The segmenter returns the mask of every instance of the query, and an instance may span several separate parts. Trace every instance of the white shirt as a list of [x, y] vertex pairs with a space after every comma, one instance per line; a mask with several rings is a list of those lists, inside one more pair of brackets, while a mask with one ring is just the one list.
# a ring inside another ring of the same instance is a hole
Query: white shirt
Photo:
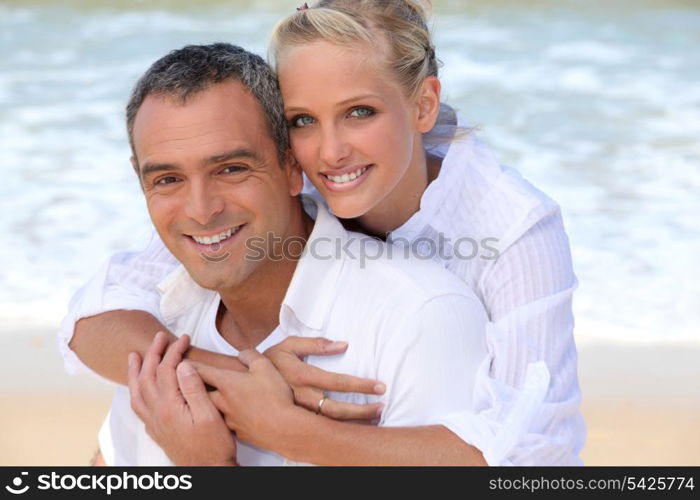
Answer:
[[[514, 170], [500, 166], [491, 153], [472, 136], [468, 135], [434, 151], [444, 157], [440, 173], [423, 194], [420, 211], [388, 237], [397, 244], [433, 241], [449, 238], [453, 245], [442, 245], [447, 250], [432, 257], [470, 287], [484, 304], [490, 320], [487, 326], [488, 362], [478, 374], [475, 391], [474, 411], [457, 413], [442, 422], [463, 439], [481, 450], [490, 465], [559, 465], [580, 464], [579, 454], [585, 442], [586, 430], [580, 411], [580, 393], [577, 376], [577, 357], [573, 334], [572, 295], [577, 283], [572, 267], [569, 245], [558, 205], [527, 182]], [[77, 319], [111, 310], [124, 309], [145, 310], [159, 318], [158, 297], [154, 286], [176, 262], [154, 233], [144, 251], [116, 253], [97, 275], [74, 296], [59, 333], [59, 342], [67, 370], [74, 373], [87, 370], [68, 346]], [[459, 238], [472, 238], [480, 252], [473, 259], [459, 258], [455, 253], [470, 257], [469, 242]], [[500, 255], [496, 261], [481, 257], [492, 256], [495, 245]]]
[[[378, 426], [411, 426], [435, 424], [452, 412], [472, 410], [472, 396], [476, 374], [486, 359], [485, 327], [487, 318], [481, 302], [460, 280], [433, 262], [389, 252], [387, 244], [361, 234], [348, 232], [321, 202], [304, 197], [305, 208], [316, 221], [304, 253], [298, 263], [281, 307], [278, 326], [257, 349], [261, 351], [289, 336], [324, 337], [350, 343], [343, 355], [310, 357], [307, 362], [326, 370], [381, 380], [388, 386], [383, 396], [329, 392], [333, 399], [360, 404], [382, 402], [385, 406]], [[193, 344], [203, 348], [235, 355], [237, 351], [223, 340], [214, 324], [220, 300], [217, 293], [198, 286], [180, 265], [159, 284], [161, 314], [165, 325], [175, 333], [191, 332]], [[108, 465], [169, 465], [167, 457], [150, 438], [129, 405], [128, 389], [119, 386], [109, 416], [100, 433], [100, 444]], [[242, 444], [237, 458], [241, 465], [285, 465], [290, 463], [274, 453]]]

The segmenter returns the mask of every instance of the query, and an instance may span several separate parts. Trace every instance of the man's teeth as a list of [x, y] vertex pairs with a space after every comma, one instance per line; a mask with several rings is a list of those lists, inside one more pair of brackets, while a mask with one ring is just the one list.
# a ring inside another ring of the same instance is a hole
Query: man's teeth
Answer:
[[358, 177], [364, 173], [367, 167], [363, 167], [349, 174], [344, 174], [341, 176], [337, 176], [327, 175], [327, 178], [336, 183], [342, 184], [354, 180]]
[[220, 233], [219, 235], [215, 235], [210, 237], [203, 237], [191, 236], [197, 243], [210, 245], [209, 244], [219, 243], [224, 240], [228, 238], [237, 231], [240, 226], [230, 229], [225, 232]]

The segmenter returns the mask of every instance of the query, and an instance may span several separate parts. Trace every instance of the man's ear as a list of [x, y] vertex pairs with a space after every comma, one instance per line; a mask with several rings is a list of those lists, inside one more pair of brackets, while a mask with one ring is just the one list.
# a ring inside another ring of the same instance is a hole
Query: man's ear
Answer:
[[297, 196], [301, 193], [304, 184], [303, 177], [303, 172], [295, 157], [292, 155], [291, 150], [288, 150], [286, 154], [285, 169], [286, 169], [289, 182], [290, 196]]
[[435, 76], [430, 76], [425, 78], [419, 90], [417, 97], [417, 109], [418, 115], [416, 120], [417, 128], [421, 133], [425, 133], [431, 130], [434, 126], [438, 118], [440, 107], [440, 101], [441, 85], [439, 80]]

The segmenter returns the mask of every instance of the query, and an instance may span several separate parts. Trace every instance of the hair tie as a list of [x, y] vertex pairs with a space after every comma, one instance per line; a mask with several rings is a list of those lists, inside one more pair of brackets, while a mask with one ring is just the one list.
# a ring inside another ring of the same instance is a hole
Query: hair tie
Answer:
[[299, 7], [296, 8], [297, 11], [300, 11], [309, 9], [308, 5], [305, 1], [305, 3]]

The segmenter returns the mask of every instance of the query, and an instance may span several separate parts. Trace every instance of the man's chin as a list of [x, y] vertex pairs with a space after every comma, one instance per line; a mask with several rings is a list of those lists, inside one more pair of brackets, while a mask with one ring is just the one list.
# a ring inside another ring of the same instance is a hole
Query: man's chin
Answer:
[[231, 287], [231, 270], [215, 262], [202, 262], [195, 265], [183, 264], [188, 273], [196, 284], [205, 289], [217, 291], [227, 287]]

